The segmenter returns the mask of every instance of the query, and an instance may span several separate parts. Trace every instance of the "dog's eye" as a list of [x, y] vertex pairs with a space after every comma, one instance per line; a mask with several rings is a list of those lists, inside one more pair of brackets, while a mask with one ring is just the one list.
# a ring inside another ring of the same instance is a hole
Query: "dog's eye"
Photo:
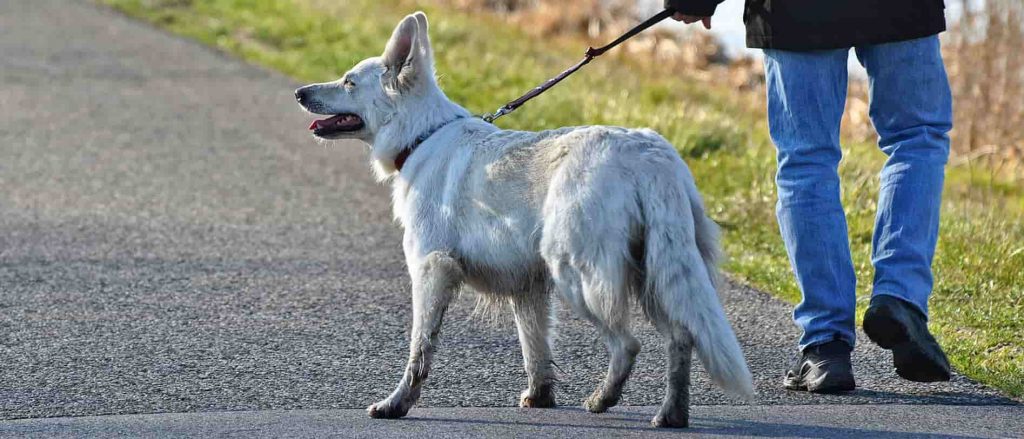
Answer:
[[345, 81], [344, 79], [343, 85], [347, 90], [351, 90], [355, 88], [356, 84], [351, 80], [350, 79], [346, 79]]

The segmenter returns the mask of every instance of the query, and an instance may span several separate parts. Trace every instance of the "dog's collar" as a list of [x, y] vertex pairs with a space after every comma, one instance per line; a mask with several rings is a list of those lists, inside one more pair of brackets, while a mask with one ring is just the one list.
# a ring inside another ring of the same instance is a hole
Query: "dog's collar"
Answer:
[[467, 116], [461, 116], [459, 117], [443, 123], [428, 130], [419, 136], [409, 145], [402, 150], [395, 158], [394, 162], [396, 170], [400, 172], [405, 163], [417, 147], [419, 146], [434, 134], [451, 123], [465, 118]]

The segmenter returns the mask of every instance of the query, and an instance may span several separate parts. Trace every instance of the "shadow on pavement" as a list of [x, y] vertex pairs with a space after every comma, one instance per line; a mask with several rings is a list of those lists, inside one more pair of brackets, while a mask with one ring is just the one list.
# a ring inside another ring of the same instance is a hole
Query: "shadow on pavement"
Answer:
[[[985, 437], [971, 435], [904, 432], [873, 428], [862, 428], [818, 425], [814, 424], [767, 422], [700, 416], [692, 416], [690, 429], [661, 429], [652, 427], [649, 423], [651, 414], [631, 412], [594, 415], [595, 423], [569, 423], [502, 420], [483, 420], [459, 419], [444, 417], [405, 417], [400, 422], [430, 422], [485, 426], [518, 427], [529, 429], [543, 428], [555, 430], [573, 430], [599, 432], [641, 433], [645, 436], [669, 434], [678, 435], [695, 435], [704, 436], [711, 435], [755, 437], [825, 438], [830, 439], [859, 437], [883, 437], [897, 439], [950, 438], [961, 439], [979, 439]], [[573, 412], [571, 416], [586, 415], [583, 409], [574, 407], [564, 407], [553, 410]], [[636, 425], [622, 425], [622, 423], [631, 423]], [[884, 410], [885, 405], [877, 407]]]
[[948, 392], [938, 391], [931, 393], [909, 394], [859, 388], [848, 395], [866, 398], [876, 398], [898, 404], [929, 405], [989, 406], [994, 405], [1020, 405], [1018, 401], [1005, 397], [965, 392]]

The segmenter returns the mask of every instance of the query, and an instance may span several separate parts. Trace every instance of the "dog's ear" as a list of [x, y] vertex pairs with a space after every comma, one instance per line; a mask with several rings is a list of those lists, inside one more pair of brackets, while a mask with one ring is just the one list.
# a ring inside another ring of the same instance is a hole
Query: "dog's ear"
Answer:
[[398, 91], [409, 90], [423, 81], [433, 80], [433, 61], [432, 52], [427, 31], [427, 22], [425, 13], [419, 12], [404, 18], [396, 28], [384, 51], [382, 58], [387, 71], [385, 75], [386, 83]]
[[416, 19], [418, 27], [418, 45], [421, 51], [422, 61], [430, 71], [430, 75], [433, 76], [433, 68], [434, 64], [432, 47], [429, 36], [429, 29], [427, 17], [425, 13], [420, 10], [412, 15]]

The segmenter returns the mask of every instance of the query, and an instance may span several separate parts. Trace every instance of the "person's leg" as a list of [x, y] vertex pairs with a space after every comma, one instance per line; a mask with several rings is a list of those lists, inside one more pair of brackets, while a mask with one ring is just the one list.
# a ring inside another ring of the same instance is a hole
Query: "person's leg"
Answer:
[[915, 381], [941, 381], [950, 379], [950, 368], [946, 356], [927, 328], [927, 304], [933, 285], [931, 266], [938, 234], [944, 169], [949, 153], [948, 131], [952, 128], [951, 95], [937, 36], [906, 41], [858, 47], [857, 54], [870, 78], [870, 115], [879, 135], [879, 146], [889, 157], [880, 175], [881, 188], [874, 234], [872, 259], [875, 269], [872, 298], [864, 317], [864, 329], [870, 339], [883, 348], [892, 350], [896, 371], [901, 377]]
[[928, 312], [927, 303], [933, 284], [931, 265], [936, 245], [945, 166], [949, 152], [948, 132], [952, 127], [952, 109], [950, 88], [940, 52], [938, 35], [909, 41], [857, 47], [856, 54], [870, 77], [870, 116], [879, 135], [879, 147], [889, 157], [880, 175], [881, 185], [873, 242], [872, 262], [875, 268], [873, 295], [892, 295], [911, 304], [926, 317]]
[[852, 347], [855, 342], [855, 275], [850, 253], [845, 214], [841, 204], [838, 165], [842, 156], [839, 139], [841, 122], [847, 91], [847, 61], [849, 50], [837, 50], [796, 52], [792, 51], [764, 50], [765, 58], [769, 125], [771, 137], [778, 150], [777, 186], [778, 190], [777, 214], [781, 232], [803, 299], [794, 312], [794, 321], [804, 331], [799, 343], [800, 350], [839, 339]]

